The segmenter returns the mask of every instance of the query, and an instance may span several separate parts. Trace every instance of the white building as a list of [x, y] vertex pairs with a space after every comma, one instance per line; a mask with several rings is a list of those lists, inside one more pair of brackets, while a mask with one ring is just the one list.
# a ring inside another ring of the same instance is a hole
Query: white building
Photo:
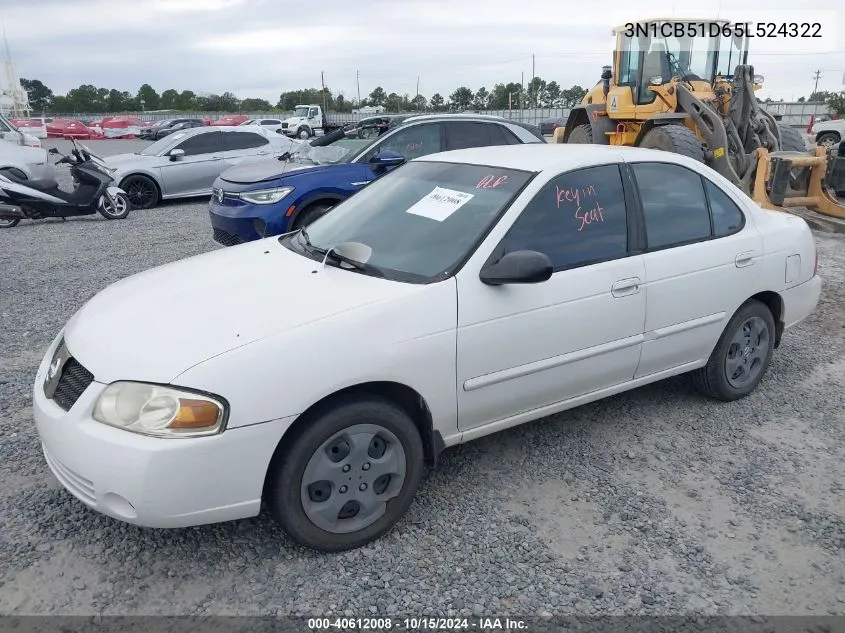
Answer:
[[0, 113], [10, 118], [24, 118], [29, 116], [32, 109], [29, 103], [27, 93], [23, 88], [14, 70], [4, 28], [3, 35], [5, 50], [5, 58], [0, 65]]

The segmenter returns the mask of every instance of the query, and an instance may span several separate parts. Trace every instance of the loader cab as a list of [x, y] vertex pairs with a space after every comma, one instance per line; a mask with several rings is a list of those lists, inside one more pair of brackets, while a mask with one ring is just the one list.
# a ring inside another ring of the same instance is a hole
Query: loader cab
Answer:
[[612, 32], [616, 37], [616, 48], [614, 56], [614, 87], [608, 93], [608, 111], [612, 118], [615, 114], [641, 117], [671, 109], [652, 88], [665, 86], [677, 77], [686, 81], [698, 92], [711, 91], [717, 76], [729, 78], [735, 66], [747, 60], [747, 44], [743, 37], [736, 38], [724, 33], [723, 28], [731, 23], [725, 21], [703, 20], [680, 21], [673, 19], [660, 19], [627, 24], [614, 28]]

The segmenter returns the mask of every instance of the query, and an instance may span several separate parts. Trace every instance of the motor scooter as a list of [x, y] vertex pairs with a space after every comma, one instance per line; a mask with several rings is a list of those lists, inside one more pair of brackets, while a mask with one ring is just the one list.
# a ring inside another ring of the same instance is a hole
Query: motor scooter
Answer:
[[[74, 185], [73, 192], [60, 189], [55, 177], [55, 170], [46, 178], [35, 180], [20, 178], [11, 172], [0, 173], [0, 228], [10, 228], [16, 226], [22, 219], [65, 218], [99, 213], [109, 220], [126, 218], [132, 208], [127, 192], [114, 185], [113, 174], [116, 170], [108, 166], [104, 159], [93, 153], [90, 149], [71, 138], [73, 148], [69, 154], [56, 161], [55, 165], [68, 164]], [[50, 148], [49, 154], [61, 155], [57, 148]]]

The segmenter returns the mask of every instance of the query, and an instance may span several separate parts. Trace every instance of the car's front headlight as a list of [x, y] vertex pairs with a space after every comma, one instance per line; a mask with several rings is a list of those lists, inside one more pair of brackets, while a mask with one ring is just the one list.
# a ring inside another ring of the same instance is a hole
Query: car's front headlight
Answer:
[[226, 406], [222, 401], [206, 395], [180, 389], [151, 384], [121, 381], [110, 384], [97, 400], [92, 414], [94, 419], [102, 423], [137, 433], [157, 437], [194, 437], [212, 435], [222, 432], [226, 417]]
[[293, 187], [282, 187], [278, 188], [268, 189], [240, 193], [240, 198], [245, 201], [255, 204], [272, 204], [279, 201], [293, 191]]

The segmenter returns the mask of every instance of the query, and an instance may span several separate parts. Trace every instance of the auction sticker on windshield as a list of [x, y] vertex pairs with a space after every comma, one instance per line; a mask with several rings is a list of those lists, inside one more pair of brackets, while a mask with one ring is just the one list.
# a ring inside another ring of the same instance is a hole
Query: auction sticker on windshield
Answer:
[[449, 217], [462, 206], [471, 200], [475, 195], [463, 192], [439, 187], [435, 187], [431, 192], [408, 209], [407, 212], [413, 214], [429, 218], [441, 222]]

